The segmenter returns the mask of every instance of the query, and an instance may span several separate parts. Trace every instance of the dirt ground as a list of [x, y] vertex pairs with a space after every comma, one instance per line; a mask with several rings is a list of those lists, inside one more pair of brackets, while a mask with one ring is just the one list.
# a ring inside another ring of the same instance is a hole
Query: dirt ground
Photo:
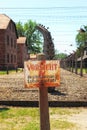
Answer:
[[[86, 101], [87, 103], [87, 77], [80, 77], [80, 76], [65, 70], [61, 69], [61, 85], [59, 87], [55, 87], [55, 91], [48, 93], [48, 97], [49, 101]], [[12, 73], [8, 75], [0, 75], [0, 100], [3, 101], [9, 101], [7, 100], [12, 101], [38, 101], [39, 99], [38, 88], [24, 88], [24, 74], [23, 72], [19, 72], [17, 73], [13, 73], [12, 75]]]
[[72, 114], [74, 115], [68, 117], [67, 115], [67, 121], [69, 121], [76, 124], [77, 128], [77, 129], [74, 130], [87, 130], [87, 108], [83, 109], [85, 108], [82, 108], [80, 113], [76, 114]]

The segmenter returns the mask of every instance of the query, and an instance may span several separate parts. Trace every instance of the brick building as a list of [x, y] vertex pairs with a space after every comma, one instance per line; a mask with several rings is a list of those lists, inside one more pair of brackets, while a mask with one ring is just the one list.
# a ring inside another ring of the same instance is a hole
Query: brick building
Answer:
[[17, 45], [16, 41], [17, 37], [17, 32], [15, 24], [12, 19], [11, 19], [7, 16], [4, 14], [0, 14], [0, 69], [4, 69], [9, 68], [7, 69], [12, 69], [17, 67]]
[[23, 68], [24, 66], [24, 61], [26, 61], [29, 57], [28, 56], [27, 43], [26, 37], [19, 37], [17, 40], [17, 57], [18, 61], [17, 59], [18, 66], [19, 68]]

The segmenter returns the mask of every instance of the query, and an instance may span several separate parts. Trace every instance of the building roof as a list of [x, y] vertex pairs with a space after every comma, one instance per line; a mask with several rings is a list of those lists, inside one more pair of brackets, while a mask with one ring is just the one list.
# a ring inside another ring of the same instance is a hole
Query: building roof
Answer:
[[11, 19], [7, 16], [4, 14], [0, 14], [0, 29], [6, 29]]
[[9, 17], [5, 14], [0, 14], [0, 29], [7, 29], [8, 26], [10, 21], [14, 24], [16, 35], [18, 38], [16, 26], [14, 21]]
[[6, 29], [10, 21], [12, 21], [13, 23], [14, 24], [15, 24], [11, 18], [9, 17], [5, 14], [0, 14], [0, 29]]
[[19, 37], [17, 40], [17, 44], [25, 44], [26, 42], [26, 37]]
[[[87, 59], [87, 55], [84, 55], [82, 59], [84, 60]], [[77, 61], [81, 61], [81, 57], [80, 56], [77, 60]]]

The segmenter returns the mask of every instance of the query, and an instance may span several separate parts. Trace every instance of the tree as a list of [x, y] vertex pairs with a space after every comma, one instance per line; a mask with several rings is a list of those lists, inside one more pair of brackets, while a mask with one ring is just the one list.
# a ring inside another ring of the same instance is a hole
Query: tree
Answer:
[[37, 53], [41, 52], [41, 48], [43, 47], [41, 47], [42, 41], [41, 36], [42, 36], [40, 32], [37, 30], [36, 29], [36, 24], [37, 26], [36, 22], [32, 22], [32, 20], [28, 20], [30, 21], [26, 21], [28, 22], [24, 24], [24, 25], [25, 36], [27, 37], [28, 49], [29, 49], [31, 53]]
[[81, 58], [80, 69], [80, 74], [82, 77], [83, 73], [83, 70], [82, 72], [83, 68], [83, 56], [85, 44], [87, 40], [87, 32], [83, 29], [81, 28], [77, 35], [76, 36], [76, 41], [78, 49], [79, 50], [78, 53], [80, 53]]
[[60, 53], [56, 50], [55, 49], [55, 54], [54, 59], [64, 59], [68, 56], [67, 55], [66, 53]]
[[22, 23], [19, 21], [20, 22], [16, 23], [17, 32], [19, 37], [22, 36], [24, 36], [24, 29]]
[[41, 46], [43, 41], [41, 33], [37, 30], [36, 29], [37, 23], [32, 21], [33, 20], [28, 20], [25, 24], [24, 22], [24, 26], [21, 22], [18, 22], [16, 25], [18, 33], [18, 36], [26, 36], [27, 40], [27, 43], [28, 49], [30, 52], [31, 53], [37, 53], [41, 52], [42, 48], [42, 46]]

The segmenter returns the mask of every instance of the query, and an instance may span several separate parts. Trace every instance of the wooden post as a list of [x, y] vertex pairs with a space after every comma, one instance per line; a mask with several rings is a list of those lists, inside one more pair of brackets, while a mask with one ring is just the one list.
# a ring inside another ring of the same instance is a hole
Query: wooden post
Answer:
[[[40, 85], [39, 92], [39, 100], [40, 114], [40, 130], [50, 130], [50, 125], [49, 116], [49, 112], [48, 99], [48, 88], [45, 87], [44, 84], [41, 86]], [[38, 60], [45, 60], [45, 55], [43, 54], [38, 54], [37, 57]]]

